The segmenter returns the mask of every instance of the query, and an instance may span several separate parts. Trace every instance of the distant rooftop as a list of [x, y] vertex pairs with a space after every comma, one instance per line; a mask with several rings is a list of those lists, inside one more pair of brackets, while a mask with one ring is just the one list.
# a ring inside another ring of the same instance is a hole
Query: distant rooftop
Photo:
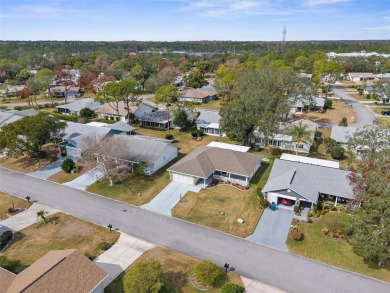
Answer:
[[339, 162], [332, 161], [319, 159], [294, 155], [285, 153], [283, 153], [280, 159], [289, 161], [298, 162], [314, 165], [339, 169]]

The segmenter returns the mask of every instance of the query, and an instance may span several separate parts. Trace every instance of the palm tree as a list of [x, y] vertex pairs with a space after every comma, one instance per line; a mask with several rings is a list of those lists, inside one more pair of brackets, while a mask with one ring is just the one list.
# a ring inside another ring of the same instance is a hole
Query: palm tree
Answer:
[[37, 212], [37, 218], [41, 218], [46, 224], [46, 218], [45, 216], [48, 212], [44, 210], [41, 210]]
[[298, 149], [299, 145], [301, 145], [304, 139], [310, 142], [311, 142], [311, 136], [312, 132], [311, 131], [306, 128], [308, 128], [307, 126], [302, 124], [302, 121], [300, 121], [299, 124], [290, 125], [292, 126], [287, 130], [287, 134], [291, 135], [297, 142], [296, 145], [296, 155], [298, 155]]

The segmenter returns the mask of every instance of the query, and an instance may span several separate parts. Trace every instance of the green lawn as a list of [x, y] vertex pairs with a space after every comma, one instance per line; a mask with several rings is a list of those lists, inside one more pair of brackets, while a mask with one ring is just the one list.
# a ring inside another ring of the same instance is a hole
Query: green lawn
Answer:
[[218, 98], [218, 99], [210, 101], [206, 103], [198, 105], [196, 105], [196, 108], [205, 109], [216, 110], [220, 110], [222, 108], [223, 104], [223, 102], [221, 98]]
[[[137, 259], [135, 263], [151, 259], [157, 259], [161, 264], [166, 277], [165, 284], [167, 288], [166, 292], [187, 293], [199, 293], [204, 292], [193, 287], [189, 284], [188, 277], [191, 273], [191, 270], [198, 261], [188, 256], [157, 247], [146, 252]], [[221, 292], [221, 287], [228, 282], [237, 284], [243, 286], [241, 279], [238, 274], [229, 271], [227, 276], [222, 268], [220, 277], [217, 281], [216, 287], [206, 292], [215, 293]], [[112, 282], [104, 289], [104, 293], [123, 293], [123, 278], [124, 272]], [[127, 272], [134, 264], [126, 269]]]
[[322, 234], [320, 230], [326, 226], [325, 222], [328, 217], [337, 217], [347, 226], [350, 218], [349, 214], [341, 213], [331, 213], [323, 215], [317, 222], [311, 224], [305, 223], [299, 223], [299, 229], [303, 232], [304, 240], [297, 242], [287, 238], [287, 245], [290, 252], [300, 255], [325, 263], [338, 267], [390, 282], [390, 271], [385, 269], [376, 269], [371, 267], [362, 260], [363, 259], [354, 253], [351, 245], [346, 240], [340, 239], [332, 239]]
[[30, 207], [31, 203], [27, 202], [27, 200], [21, 199], [17, 197], [12, 196], [2, 192], [0, 192], [0, 220], [4, 220], [4, 219], [8, 218], [7, 213], [8, 213], [8, 209], [13, 207], [22, 209], [24, 208], [26, 209]]
[[377, 114], [381, 114], [382, 111], [386, 111], [390, 110], [390, 107], [369, 107], [373, 112]]

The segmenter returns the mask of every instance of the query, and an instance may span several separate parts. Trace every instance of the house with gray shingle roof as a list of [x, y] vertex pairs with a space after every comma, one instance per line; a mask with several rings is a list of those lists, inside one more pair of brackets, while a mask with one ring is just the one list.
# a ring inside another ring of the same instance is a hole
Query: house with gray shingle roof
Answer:
[[27, 109], [25, 110], [14, 110], [4, 111], [0, 111], [0, 127], [4, 125], [9, 124], [28, 116], [34, 116], [38, 114], [39, 113], [37, 110], [33, 109]]
[[196, 121], [197, 129], [199, 130], [203, 130], [205, 134], [216, 136], [227, 136], [222, 131], [219, 124], [220, 118], [219, 111], [217, 110], [207, 110], [199, 109], [200, 114]]
[[167, 129], [173, 126], [172, 123], [172, 117], [169, 117], [169, 113], [166, 111], [161, 110], [161, 111], [152, 112], [145, 115], [139, 118], [139, 119], [141, 126], [152, 127]]
[[205, 186], [214, 179], [220, 179], [225, 181], [236, 182], [243, 185], [248, 185], [251, 179], [260, 166], [262, 157], [255, 154], [237, 151], [216, 147], [200, 146], [169, 168], [166, 170], [169, 172], [171, 180], [195, 185], [202, 184]]
[[334, 126], [333, 126], [332, 125], [331, 131], [331, 135], [330, 137], [336, 141], [339, 144], [343, 146], [345, 146], [350, 138], [351, 138], [358, 129], [355, 127]]
[[[273, 165], [267, 182], [261, 192], [265, 195], [270, 203], [274, 201], [277, 205], [283, 199], [287, 199], [294, 202], [299, 199], [302, 202], [306, 202], [310, 205], [317, 204], [320, 199], [324, 198], [333, 201], [335, 204], [340, 203], [344, 203], [354, 198], [354, 193], [353, 188], [348, 179], [349, 171], [342, 170], [328, 163], [328, 161], [316, 159], [312, 160], [306, 157], [305, 160], [299, 160], [300, 156], [289, 155], [288, 157], [275, 160]], [[294, 160], [294, 156], [299, 159]]]
[[79, 115], [82, 108], [88, 108], [94, 112], [100, 108], [100, 106], [101, 106], [99, 102], [95, 102], [94, 99], [90, 98], [85, 98], [80, 100], [67, 104], [56, 106], [58, 112], [62, 114], [73, 115]]

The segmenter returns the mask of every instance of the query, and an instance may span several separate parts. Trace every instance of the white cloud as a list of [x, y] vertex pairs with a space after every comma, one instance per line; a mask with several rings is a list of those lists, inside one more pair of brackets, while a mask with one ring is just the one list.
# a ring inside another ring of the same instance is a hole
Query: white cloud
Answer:
[[344, 2], [348, 2], [352, 0], [305, 0], [304, 3], [306, 5], [310, 6], [314, 6], [330, 4], [334, 4]]
[[375, 31], [386, 31], [390, 30], [390, 25], [384, 25], [386, 26], [381, 26], [368, 28], [368, 30]]

